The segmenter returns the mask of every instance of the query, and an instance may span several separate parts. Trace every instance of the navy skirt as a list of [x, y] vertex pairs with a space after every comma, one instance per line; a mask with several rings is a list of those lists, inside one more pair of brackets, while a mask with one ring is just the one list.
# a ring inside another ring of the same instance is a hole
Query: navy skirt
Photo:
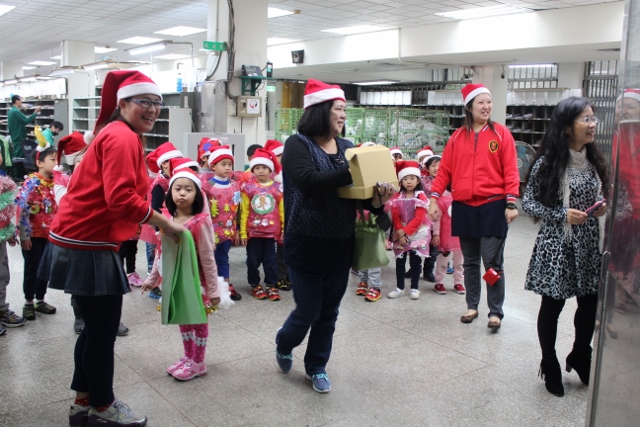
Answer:
[[451, 208], [452, 236], [477, 238], [486, 237], [493, 237], [506, 238], [508, 230], [508, 225], [505, 217], [506, 199], [501, 199], [475, 207], [459, 202], [454, 201]]
[[38, 274], [40, 278], [49, 282], [49, 288], [61, 290], [72, 295], [89, 296], [122, 295], [130, 291], [128, 281], [123, 268], [121, 260], [117, 252], [112, 250], [87, 250], [71, 249], [52, 244], [48, 244], [39, 267]]

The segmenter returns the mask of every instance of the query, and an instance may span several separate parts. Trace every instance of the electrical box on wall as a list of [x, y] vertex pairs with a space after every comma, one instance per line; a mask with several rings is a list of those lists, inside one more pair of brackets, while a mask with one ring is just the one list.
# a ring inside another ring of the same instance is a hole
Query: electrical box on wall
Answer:
[[260, 97], [248, 96], [239, 96], [237, 99], [237, 115], [241, 117], [262, 117], [262, 100]]

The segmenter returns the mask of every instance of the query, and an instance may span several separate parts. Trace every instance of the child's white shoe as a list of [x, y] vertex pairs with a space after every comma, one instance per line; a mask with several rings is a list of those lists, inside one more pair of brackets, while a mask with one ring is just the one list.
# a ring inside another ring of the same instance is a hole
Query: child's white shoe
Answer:
[[410, 296], [410, 297], [412, 300], [416, 300], [420, 298], [420, 291], [417, 289], [411, 289]]
[[405, 295], [405, 291], [402, 289], [396, 288], [396, 289], [392, 291], [387, 294], [387, 297], [391, 299], [396, 299]]

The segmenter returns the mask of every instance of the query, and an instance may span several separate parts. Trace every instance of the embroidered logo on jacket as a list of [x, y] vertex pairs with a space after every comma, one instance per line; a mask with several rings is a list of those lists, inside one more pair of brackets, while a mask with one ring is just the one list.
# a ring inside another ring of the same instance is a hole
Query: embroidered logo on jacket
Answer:
[[494, 140], [491, 140], [489, 143], [489, 149], [491, 153], [495, 153], [498, 150], [499, 146], [498, 142]]

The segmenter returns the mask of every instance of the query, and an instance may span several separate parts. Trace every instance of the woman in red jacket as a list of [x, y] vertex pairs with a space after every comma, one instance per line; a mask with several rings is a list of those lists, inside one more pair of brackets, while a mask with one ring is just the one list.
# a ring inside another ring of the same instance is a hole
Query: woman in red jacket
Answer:
[[489, 308], [489, 327], [495, 331], [500, 328], [503, 315], [502, 309], [505, 293], [505, 280], [503, 268], [503, 251], [509, 224], [519, 215], [515, 203], [520, 183], [514, 139], [507, 128], [491, 121], [492, 102], [489, 90], [481, 84], [468, 84], [461, 90], [464, 99], [466, 116], [464, 126], [455, 131], [445, 147], [437, 177], [432, 187], [429, 216], [432, 221], [437, 221], [442, 216], [436, 201], [450, 184], [453, 199], [452, 208], [452, 235], [460, 237], [460, 243], [464, 258], [464, 277], [468, 310], [461, 318], [462, 323], [471, 323], [478, 315], [478, 307], [481, 291], [480, 261], [482, 260], [487, 273], [484, 277], [487, 282], [487, 300]]
[[101, 109], [95, 128], [95, 139], [89, 146], [81, 162], [76, 168], [69, 184], [67, 193], [60, 203], [58, 214], [51, 226], [49, 239], [52, 244], [41, 266], [41, 271], [45, 272], [51, 288], [60, 289], [75, 296], [76, 302], [86, 326], [78, 337], [74, 354], [75, 368], [71, 388], [76, 391], [76, 399], [69, 412], [69, 425], [103, 424], [110, 425], [144, 426], [147, 420], [146, 416], [138, 416], [125, 404], [116, 399], [113, 394], [114, 346], [121, 315], [123, 295], [130, 290], [118, 253], [119, 245], [137, 232], [144, 223], [162, 228], [166, 234], [173, 235], [185, 229], [151, 209], [147, 196], [148, 184], [142, 136], [151, 130], [163, 105], [159, 87], [141, 72], [131, 70], [111, 71], [104, 81], [101, 99]]

